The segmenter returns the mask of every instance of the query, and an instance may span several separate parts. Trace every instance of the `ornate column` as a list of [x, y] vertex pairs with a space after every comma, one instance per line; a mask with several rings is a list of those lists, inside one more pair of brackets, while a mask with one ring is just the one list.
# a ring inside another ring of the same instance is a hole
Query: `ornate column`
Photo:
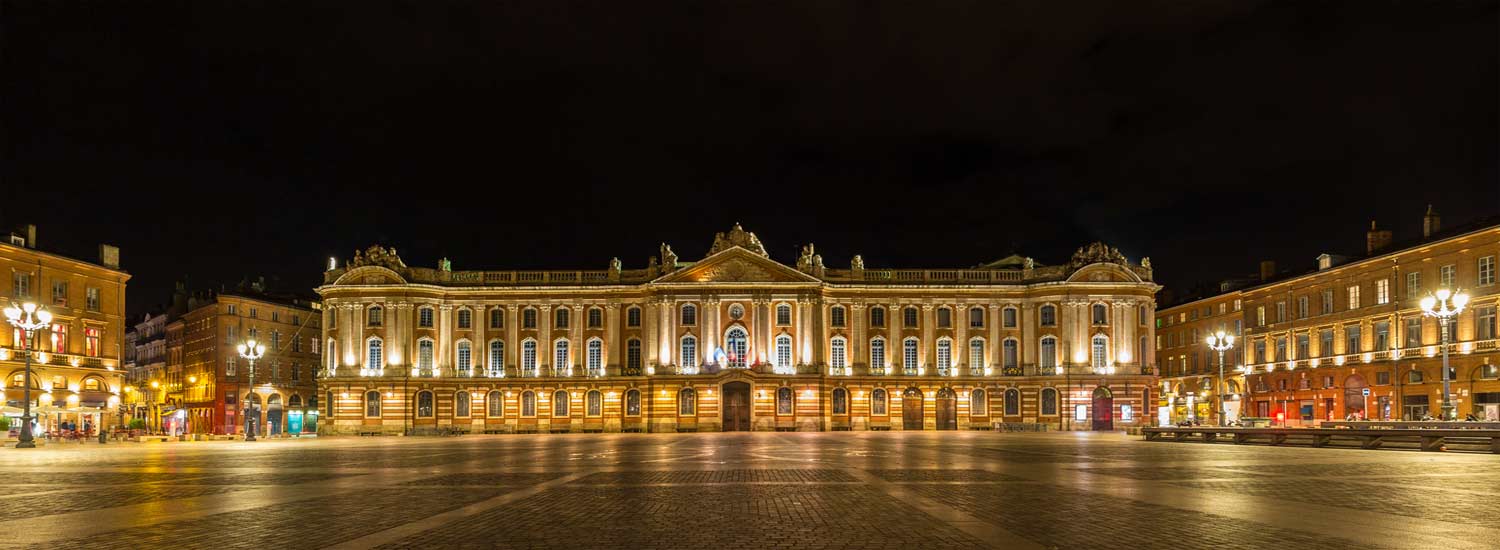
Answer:
[[1036, 337], [1034, 305], [1029, 300], [1020, 304], [1018, 310], [1018, 321], [1021, 332], [1018, 344], [1022, 364], [1033, 365], [1038, 365], [1038, 348], [1032, 348], [1033, 344], [1039, 346], [1039, 342]]
[[543, 304], [537, 307], [538, 313], [538, 348], [537, 352], [538, 358], [537, 365], [539, 374], [544, 372], [549, 373], [556, 372], [550, 369], [558, 368], [554, 365], [555, 353], [554, 346], [551, 336], [551, 330], [554, 323], [554, 319], [551, 313], [552, 308], [551, 304]]
[[587, 321], [587, 311], [589, 306], [585, 304], [579, 304], [574, 306], [570, 315], [570, 334], [569, 359], [571, 363], [572, 373], [576, 376], [587, 376], [585, 358], [587, 351], [587, 343], [583, 335], [584, 327]]
[[505, 314], [506, 318], [506, 341], [504, 347], [504, 360], [507, 365], [511, 365], [519, 367], [520, 362], [519, 357], [521, 344], [519, 340], [519, 323], [518, 314], [519, 306], [514, 303], [509, 303], [504, 306], [506, 310]]
[[868, 344], [866, 308], [866, 304], [861, 301], [857, 301], [849, 305], [849, 314], [853, 318], [847, 319], [851, 328], [848, 346], [848, 361], [850, 365], [863, 365], [870, 368], [867, 348]]
[[921, 306], [922, 313], [921, 322], [922, 337], [919, 346], [920, 367], [930, 367], [935, 366], [935, 332], [936, 320], [935, 305], [928, 303]]
[[702, 306], [702, 317], [700, 321], [702, 340], [703, 345], [700, 346], [699, 353], [701, 358], [699, 363], [708, 363], [714, 361], [714, 351], [719, 347], [717, 339], [721, 331], [720, 314], [720, 301], [716, 295], [705, 296]]
[[475, 309], [471, 316], [471, 324], [474, 335], [474, 341], [471, 345], [471, 367], [477, 375], [489, 368], [488, 344], [486, 338], [486, 331], [488, 327], [489, 315], [488, 307], [483, 302], [476, 304], [471, 304], [471, 309]]
[[663, 364], [670, 365], [677, 365], [681, 362], [678, 356], [676, 323], [674, 318], [675, 302], [671, 297], [663, 296], [659, 305], [659, 313], [661, 317], [662, 341], [662, 348]]
[[658, 365], [663, 363], [660, 358], [659, 311], [656, 303], [658, 298], [652, 295], [640, 303], [642, 322], [643, 354], [643, 369], [649, 368], [653, 365]]
[[998, 373], [1002, 372], [1002, 353], [1003, 353], [1001, 332], [1003, 319], [1002, 315], [1003, 309], [1000, 304], [992, 303], [989, 308], [990, 320], [990, 335], [987, 350], [989, 357], [989, 365], [993, 367], [993, 372]]
[[[345, 357], [355, 357], [355, 364], [363, 368], [367, 359], [360, 352], [360, 343], [357, 334], [352, 311], [359, 306], [355, 304], [338, 303], [333, 306], [330, 315], [337, 318], [338, 334], [338, 340], [342, 347], [342, 356], [338, 359], [341, 366]], [[329, 352], [337, 352], [333, 349]]]
[[1064, 367], [1073, 365], [1073, 348], [1076, 329], [1075, 301], [1071, 299], [1064, 299], [1059, 301], [1057, 323], [1059, 330], [1058, 344], [1060, 348], [1058, 352], [1061, 356], [1060, 366]]
[[[968, 323], [968, 304], [960, 301], [954, 305], [954, 335], [953, 366], [956, 373], [961, 366], [970, 368], [967, 372], [972, 374], [974, 366], [969, 364]], [[978, 365], [978, 373], [982, 375], [982, 365]]]
[[795, 338], [794, 342], [792, 364], [796, 365], [810, 363], [810, 349], [812, 324], [811, 319], [811, 305], [807, 297], [799, 294], [793, 309], [793, 323]]
[[605, 305], [605, 312], [604, 319], [606, 336], [605, 343], [605, 368], [606, 372], [620, 373], [622, 364], [620, 339], [622, 322], [620, 318], [621, 308], [619, 302], [611, 302]]
[[439, 317], [438, 324], [439, 332], [437, 350], [437, 355], [434, 365], [435, 370], [440, 370], [449, 374], [453, 374], [451, 360], [451, 349], [453, 345], [453, 324], [454, 306], [450, 304], [442, 304], [439, 308]]
[[899, 303], [894, 302], [888, 306], [886, 322], [888, 337], [886, 347], [887, 363], [892, 366], [893, 371], [900, 372], [898, 369], [904, 368], [904, 313]]
[[[1154, 311], [1155, 305], [1153, 300], [1148, 299], [1143, 302], [1146, 306], [1148, 317], [1146, 321], [1146, 326], [1147, 348], [1143, 351], [1142, 366], [1146, 366], [1153, 367], [1157, 364], [1155, 354], [1155, 332]], [[1243, 350], [1245, 343], [1239, 334], [1235, 336], [1242, 341], [1240, 343], [1241, 350]], [[1232, 324], [1225, 329], [1231, 331], [1233, 330]]]

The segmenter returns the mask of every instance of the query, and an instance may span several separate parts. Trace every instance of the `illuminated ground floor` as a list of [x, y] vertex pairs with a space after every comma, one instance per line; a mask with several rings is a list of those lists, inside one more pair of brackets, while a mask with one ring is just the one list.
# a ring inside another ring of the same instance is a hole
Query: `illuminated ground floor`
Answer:
[[711, 375], [590, 378], [325, 378], [318, 381], [326, 402], [320, 425], [322, 434], [464, 432], [469, 433], [588, 432], [956, 430], [1119, 430], [1147, 423], [1145, 408], [1155, 387], [1151, 376], [944, 377], [780, 375], [734, 370]]

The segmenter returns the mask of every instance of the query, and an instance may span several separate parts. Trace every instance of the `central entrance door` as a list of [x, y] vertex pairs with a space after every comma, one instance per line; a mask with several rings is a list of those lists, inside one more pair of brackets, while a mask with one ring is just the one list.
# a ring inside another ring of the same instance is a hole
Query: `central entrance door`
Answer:
[[903, 408], [903, 428], [906, 430], [923, 430], [923, 397], [921, 391], [915, 388], [908, 388], [903, 393], [902, 410]]
[[750, 385], [745, 382], [729, 382], [724, 385], [722, 390], [725, 401], [723, 409], [722, 426], [722, 431], [750, 431]]
[[1112, 424], [1113, 416], [1113, 406], [1112, 393], [1109, 389], [1102, 387], [1097, 387], [1092, 394], [1092, 404], [1093, 408], [1092, 413], [1093, 418], [1092, 423], [1092, 429], [1096, 431], [1111, 431], [1113, 428]]
[[939, 430], [956, 430], [956, 396], [952, 389], [948, 388], [943, 388], [938, 392], [936, 402], [936, 428]]

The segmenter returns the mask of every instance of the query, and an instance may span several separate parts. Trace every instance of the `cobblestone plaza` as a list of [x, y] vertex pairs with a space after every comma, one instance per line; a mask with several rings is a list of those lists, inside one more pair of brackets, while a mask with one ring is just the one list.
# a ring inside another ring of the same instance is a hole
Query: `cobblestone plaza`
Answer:
[[33, 451], [5, 450], [10, 472], [0, 494], [9, 548], [135, 548], [165, 545], [184, 548], [342, 547], [653, 548], [867, 548], [872, 547], [1129, 548], [1492, 548], [1500, 529], [1492, 503], [1500, 493], [1500, 466], [1492, 455], [1146, 442], [1117, 433], [864, 432], [860, 433], [755, 433], [341, 438], [150, 444], [53, 444]]

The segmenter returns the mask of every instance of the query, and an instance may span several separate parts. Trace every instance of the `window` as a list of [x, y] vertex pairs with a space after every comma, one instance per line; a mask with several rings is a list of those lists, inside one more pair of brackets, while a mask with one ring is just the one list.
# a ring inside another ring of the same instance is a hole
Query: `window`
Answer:
[[1332, 329], [1324, 329], [1319, 332], [1320, 342], [1320, 347], [1319, 356], [1326, 357], [1333, 355], [1334, 353], [1333, 345], [1334, 333]]
[[585, 406], [586, 404], [585, 415], [592, 417], [598, 417], [602, 415], [602, 393], [597, 390], [590, 390], [586, 395]]
[[692, 367], [698, 365], [697, 357], [696, 338], [691, 335], [684, 335], [680, 341], [680, 360], [679, 364], [685, 367]]
[[527, 308], [522, 311], [522, 328], [529, 329], [534, 329], [537, 325], [537, 309], [530, 307]]
[[603, 310], [600, 308], [594, 307], [587, 310], [587, 326], [590, 328], [602, 328]]
[[1377, 371], [1376, 374], [1376, 385], [1390, 385], [1391, 373], [1388, 371]]
[[793, 414], [794, 410], [793, 392], [791, 388], [787, 387], [781, 387], [777, 389], [776, 398], [777, 398], [776, 411], [777, 415], [789, 415]]
[[1321, 291], [1321, 314], [1325, 315], [1330, 314], [1334, 311], [1334, 294], [1332, 289], [1325, 289]]
[[569, 411], [570, 401], [568, 393], [562, 390], [559, 390], [553, 393], [553, 417], [565, 417], [569, 416]]
[[428, 339], [423, 339], [418, 341], [417, 367], [423, 370], [432, 370], [434, 363], [434, 344], [432, 340]]
[[1389, 280], [1384, 278], [1375, 280], [1375, 305], [1381, 305], [1389, 303], [1390, 299], [1389, 292]]
[[554, 362], [552, 366], [555, 372], [571, 367], [569, 344], [568, 339], [558, 339], [554, 345]]
[[454, 415], [457, 417], [466, 417], [470, 416], [470, 404], [471, 395], [466, 391], [460, 391], [455, 393], [454, 400], [455, 401], [454, 408], [455, 410]]
[[456, 348], [456, 366], [460, 375], [471, 375], [473, 365], [471, 343], [466, 340], [457, 343]]
[[1408, 378], [1408, 383], [1412, 383], [1414, 384], [1423, 382], [1423, 372], [1419, 370], [1413, 370], [1409, 371]]
[[1004, 415], [1009, 416], [1018, 416], [1020, 413], [1020, 391], [1014, 388], [1010, 388], [1005, 391], [1004, 396]]
[[1496, 318], [1496, 306], [1483, 306], [1474, 308], [1475, 313], [1476, 327], [1475, 339], [1480, 340], [1484, 340], [1495, 339], [1497, 335]]
[[749, 360], [748, 353], [748, 339], [744, 330], [739, 327], [733, 327], [727, 333], [725, 339], [725, 346], [727, 354], [728, 366], [732, 368], [745, 368]]
[[1274, 339], [1275, 351], [1275, 361], [1285, 361], [1288, 359], [1287, 354], [1287, 338], [1284, 336], [1279, 336]]
[[365, 409], [364, 416], [370, 418], [381, 417], [381, 401], [379, 391], [367, 391], [365, 394]]
[[13, 296], [17, 298], [31, 298], [31, 273], [16, 272], [13, 277]]
[[1345, 326], [1345, 333], [1346, 337], [1344, 353], [1348, 354], [1359, 353], [1361, 350], [1361, 336], [1360, 327], [1356, 325]]
[[680, 318], [682, 326], [692, 326], [696, 324], [696, 307], [691, 304], [685, 304], [681, 307]]
[[1406, 297], [1409, 299], [1418, 296], [1421, 291], [1421, 272], [1410, 272], [1406, 274]]
[[1489, 256], [1479, 257], [1477, 265], [1477, 285], [1489, 285], [1494, 283], [1495, 277], [1495, 256]]
[[86, 306], [87, 310], [96, 312], [100, 310], [100, 292], [99, 288], [93, 287], [86, 287]]
[[278, 330], [272, 329], [270, 336], [271, 349], [274, 351], [279, 351], [281, 348], [279, 341], [280, 339]]
[[554, 328], [559, 328], [564, 329], [569, 327], [570, 310], [565, 307], [559, 307], [554, 313]]
[[878, 306], [870, 308], [870, 325], [873, 327], [885, 327], [885, 308]]
[[984, 309], [980, 307], [973, 307], [969, 309], [969, 326], [972, 328], [979, 328], [984, 326]]
[[227, 304], [227, 314], [232, 315], [237, 315], [237, 308], [236, 304]]
[[937, 342], [936, 352], [937, 356], [937, 362], [936, 366], [940, 372], [945, 372], [952, 366], [952, 341], [947, 338], [940, 338]]
[[791, 306], [787, 304], [778, 304], [776, 307], [776, 324], [779, 326], [786, 326], [791, 324]]
[[[329, 372], [337, 369], [337, 358], [334, 352], [336, 348], [335, 342], [333, 339], [329, 339], [327, 345], [328, 354], [326, 354]], [[319, 353], [315, 348], [312, 352]]]
[[871, 414], [877, 416], [882, 416], [887, 414], [887, 404], [888, 399], [886, 390], [878, 388], [872, 391], [871, 398]]
[[497, 374], [503, 371], [504, 365], [504, 341], [496, 339], [489, 342], [489, 355], [487, 365], [490, 372]]
[[1256, 314], [1257, 326], [1264, 326], [1266, 323], [1265, 306], [1257, 306], [1256, 310]]
[[978, 369], [985, 367], [985, 341], [981, 338], [972, 338], [969, 343], [969, 365], [971, 369]]
[[1486, 364], [1479, 367], [1478, 378], [1485, 379], [1491, 379], [1500, 378], [1500, 365]]
[[298, 362], [294, 362], [291, 364], [290, 377], [291, 381], [300, 381], [300, 365]]
[[1058, 415], [1057, 405], [1058, 407], [1057, 392], [1054, 388], [1044, 388], [1041, 393], [1041, 415], [1046, 416]]
[[87, 327], [84, 329], [85, 337], [85, 355], [88, 357], [100, 357], [102, 350], [102, 329], [93, 327]]
[[1454, 286], [1456, 270], [1454, 264], [1450, 264], [1439, 267], [1439, 284], [1440, 288], [1445, 288], [1452, 289]]
[[434, 412], [433, 397], [433, 392], [424, 390], [418, 392], [416, 398], [416, 416], [419, 418], [429, 418], [433, 416]]
[[628, 327], [641, 327], [641, 309], [638, 307], [631, 307], [627, 309], [627, 318], [626, 323]]
[[457, 329], [468, 329], [472, 328], [472, 311], [466, 308], [457, 311]]
[[1039, 365], [1043, 368], [1056, 368], [1056, 363], [1057, 351], [1056, 338], [1049, 336], [1041, 339], [1040, 344], [1040, 350]]
[[640, 340], [636, 339], [631, 339], [627, 342], [626, 365], [627, 369], [630, 374], [639, 374], [642, 365], [641, 346]]
[[1056, 326], [1056, 310], [1055, 306], [1049, 305], [1045, 305], [1040, 308], [1040, 326]]
[[1347, 301], [1348, 309], [1356, 309], [1360, 307], [1360, 287], [1357, 285], [1352, 285], [1347, 288]]
[[1310, 334], [1305, 332], [1296, 335], [1296, 359], [1308, 359], [1311, 355], [1310, 350]]
[[1275, 303], [1276, 311], [1276, 323], [1286, 322], [1286, 301], [1279, 301]]
[[434, 316], [433, 308], [429, 307], [423, 307], [418, 310], [418, 326], [424, 328], [433, 328], [433, 314]]
[[532, 417], [536, 416], [536, 400], [534, 392], [530, 391], [524, 391], [521, 395], [521, 409], [520, 414], [524, 417]]
[[984, 389], [975, 389], [971, 391], [970, 402], [970, 411], [972, 416], [987, 416], [987, 397]]
[[1373, 324], [1374, 332], [1374, 351], [1384, 351], [1390, 349], [1389, 326], [1389, 322], [1377, 322]]
[[1107, 325], [1107, 307], [1103, 304], [1094, 304], [1092, 307], [1092, 325]]
[[1018, 342], [1014, 339], [1007, 339], [1002, 342], [1002, 364], [1004, 368], [1009, 369], [1017, 368], [1018, 364]]
[[1017, 309], [1012, 307], [1007, 307], [1002, 310], [1002, 328], [1016, 328], [1018, 323]]
[[883, 369], [886, 365], [886, 360], [885, 339], [877, 337], [870, 340], [870, 367], [873, 369]]
[[783, 369], [788, 369], [792, 367], [792, 338], [784, 334], [776, 337], [775, 342], [776, 362], [776, 366]]
[[903, 326], [909, 328], [918, 326], [918, 319], [919, 317], [917, 307], [909, 307], [903, 308]]
[[1421, 346], [1422, 336], [1421, 337], [1422, 325], [1422, 317], [1409, 317], [1405, 319], [1404, 340], [1404, 347], [1411, 348]]
[[915, 374], [918, 367], [918, 342], [916, 338], [908, 338], [903, 343], [903, 367], [907, 374]]
[[1297, 317], [1300, 319], [1306, 319], [1309, 315], [1309, 299], [1306, 295], [1297, 297]]
[[1255, 363], [1266, 363], [1266, 344], [1264, 340], [1256, 340], [1254, 344], [1254, 359]]
[[844, 306], [834, 306], [830, 308], [830, 324], [834, 327], [846, 327], [845, 310]]
[[846, 359], [846, 340], [842, 337], [836, 337], [830, 340], [830, 367], [838, 369], [842, 369], [847, 366]]
[[274, 322], [280, 322], [279, 319], [279, 312], [273, 310], [271, 313], [271, 321]]
[[237, 357], [231, 356], [226, 358], [225, 371], [226, 376], [233, 377], [237, 375]]
[[635, 389], [629, 389], [625, 395], [625, 415], [630, 416], [639, 416], [641, 413], [641, 395], [639, 391]]
[[487, 416], [493, 418], [502, 418], [504, 413], [504, 400], [502, 392], [495, 390], [491, 390], [487, 396]]
[[586, 345], [586, 366], [589, 376], [603, 376], [602, 349], [602, 340], [595, 338], [591, 338]]
[[67, 353], [68, 335], [68, 329], [67, 325], [58, 323], [51, 324], [50, 336], [51, 350], [55, 353]]
[[1108, 366], [1107, 343], [1107, 337], [1103, 335], [1096, 335], [1092, 341], [1092, 366], [1096, 367], [1103, 367]]
[[[296, 353], [300, 353], [302, 350], [301, 339], [294, 337], [291, 342], [292, 352]], [[309, 339], [310, 341], [315, 342], [314, 340]]]
[[383, 319], [383, 309], [379, 306], [370, 306], [367, 311], [367, 326], [374, 327], [378, 327], [382, 325]]
[[489, 328], [496, 329], [503, 328], [504, 326], [505, 310], [499, 307], [489, 309]]
[[523, 341], [522, 348], [521, 368], [524, 374], [535, 375], [537, 368], [537, 344], [535, 340], [528, 339]]
[[66, 306], [67, 302], [67, 292], [68, 284], [66, 281], [58, 280], [54, 280], [52, 286], [52, 296], [53, 304], [59, 306]]
[[941, 307], [937, 309], [937, 327], [942, 328], [947, 328], [952, 326], [952, 310], [947, 307]]
[[837, 415], [844, 415], [848, 414], [848, 397], [847, 390], [839, 386], [832, 391], [832, 414]]

